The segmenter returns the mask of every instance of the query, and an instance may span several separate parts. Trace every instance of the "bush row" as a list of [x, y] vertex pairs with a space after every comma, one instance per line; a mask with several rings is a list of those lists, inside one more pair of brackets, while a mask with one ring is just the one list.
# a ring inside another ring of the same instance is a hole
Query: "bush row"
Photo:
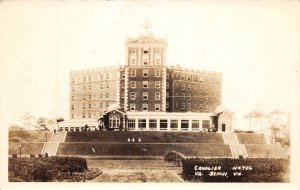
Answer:
[[164, 160], [168, 162], [172, 163], [179, 166], [182, 166], [183, 160], [185, 160], [185, 156], [182, 154], [178, 152], [174, 151], [171, 151], [167, 152], [164, 156]]
[[[206, 182], [289, 182], [289, 160], [287, 159], [256, 158], [246, 159], [231, 159], [227, 158], [221, 159], [204, 159], [195, 158], [183, 160], [183, 167], [182, 178], [187, 181]], [[211, 176], [212, 172], [227, 172], [227, 176]], [[210, 170], [206, 167], [217, 167], [220, 166], [219, 170]], [[198, 169], [202, 166], [207, 168], [202, 169]], [[240, 168], [236, 168], [237, 166], [244, 167], [244, 169]], [[203, 175], [198, 175], [200, 171]]]
[[9, 158], [9, 181], [23, 181], [30, 182], [34, 181], [36, 182], [59, 181], [69, 180], [74, 181], [81, 181], [83, 178], [81, 173], [87, 170], [87, 164], [86, 160], [82, 158], [72, 157], [31, 157], [27, 158]]

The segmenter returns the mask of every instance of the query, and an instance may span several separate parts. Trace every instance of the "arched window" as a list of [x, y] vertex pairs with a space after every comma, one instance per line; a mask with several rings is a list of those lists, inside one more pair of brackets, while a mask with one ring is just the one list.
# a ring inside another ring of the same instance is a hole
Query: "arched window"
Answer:
[[109, 124], [110, 128], [118, 128], [120, 124], [120, 117], [116, 115], [113, 115], [113, 116], [109, 118]]

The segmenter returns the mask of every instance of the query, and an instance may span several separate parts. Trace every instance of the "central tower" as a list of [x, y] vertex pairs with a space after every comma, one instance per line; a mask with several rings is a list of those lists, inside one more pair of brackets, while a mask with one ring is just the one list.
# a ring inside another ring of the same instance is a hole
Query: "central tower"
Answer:
[[[144, 30], [138, 38], [128, 38], [125, 43], [126, 51], [126, 62], [125, 71], [122, 77], [124, 80], [121, 86], [121, 94], [124, 94], [124, 111], [147, 111], [166, 112], [166, 54], [167, 44], [165, 39], [154, 38], [152, 34], [152, 28], [150, 22], [146, 21], [144, 24]], [[122, 98], [120, 102], [122, 105]]]

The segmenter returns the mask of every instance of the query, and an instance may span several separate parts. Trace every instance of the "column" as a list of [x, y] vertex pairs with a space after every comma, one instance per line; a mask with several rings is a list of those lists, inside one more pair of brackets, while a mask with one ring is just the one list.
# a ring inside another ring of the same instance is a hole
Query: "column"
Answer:
[[199, 124], [199, 130], [202, 131], [203, 131], [202, 124], [202, 119], [200, 117]]
[[138, 118], [135, 118], [135, 131], [138, 131]]
[[157, 119], [157, 131], [160, 131], [160, 119]]
[[170, 131], [171, 130], [170, 125], [170, 123], [171, 121], [169, 117], [167, 120], [167, 131]]
[[146, 131], [149, 131], [149, 118], [146, 118]]
[[181, 131], [181, 119], [178, 119], [178, 131]]
[[189, 118], [188, 129], [188, 131], [192, 131], [192, 120], [193, 119]]

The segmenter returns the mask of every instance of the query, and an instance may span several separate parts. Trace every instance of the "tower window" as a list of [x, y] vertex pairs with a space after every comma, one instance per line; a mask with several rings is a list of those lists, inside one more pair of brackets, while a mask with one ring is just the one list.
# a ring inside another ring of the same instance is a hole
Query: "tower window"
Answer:
[[143, 70], [143, 77], [148, 77], [148, 70]]
[[148, 92], [143, 92], [143, 100], [148, 100]]
[[135, 92], [131, 92], [130, 94], [130, 98], [131, 100], [135, 100], [136, 96], [136, 93]]
[[143, 81], [143, 88], [148, 88], [148, 81]]
[[160, 100], [160, 93], [159, 92], [155, 92], [155, 100]]

